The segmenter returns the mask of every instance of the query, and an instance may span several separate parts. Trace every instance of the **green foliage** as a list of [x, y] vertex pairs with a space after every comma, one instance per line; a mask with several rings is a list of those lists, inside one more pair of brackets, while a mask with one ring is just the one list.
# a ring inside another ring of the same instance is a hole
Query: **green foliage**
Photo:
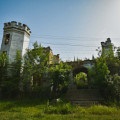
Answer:
[[118, 47], [116, 52], [116, 56], [120, 59], [120, 47]]
[[4, 78], [4, 81], [2, 83], [2, 88], [1, 86], [2, 90], [2, 96], [6, 98], [11, 98], [15, 97], [19, 95], [19, 86], [21, 78], [21, 69], [22, 61], [21, 54], [18, 50], [16, 53], [16, 56], [15, 61], [7, 66], [7, 71], [8, 75], [7, 76], [5, 80]]
[[[0, 101], [0, 120], [37, 120], [70, 120], [93, 120], [119, 120], [120, 116], [120, 108], [118, 107], [113, 107], [101, 106], [102, 105], [87, 107], [74, 106], [68, 103], [62, 103], [64, 104], [46, 106], [46, 102], [44, 102], [44, 103], [37, 99], [38, 100], [30, 100], [30, 99], [28, 100], [8, 101]], [[59, 109], [58, 107], [59, 105]]]
[[73, 112], [72, 108], [73, 108], [70, 103], [61, 103], [63, 104], [58, 104], [54, 106], [55, 105], [50, 105], [45, 107], [44, 112], [44, 113], [51, 114], [68, 114]]
[[106, 85], [106, 76], [108, 76], [110, 72], [106, 63], [106, 61], [104, 57], [99, 57], [101, 58], [97, 58], [95, 62], [95, 66], [92, 68], [93, 69], [89, 71], [89, 77], [93, 78], [92, 79], [91, 83], [92, 82], [93, 85], [94, 83], [94, 86], [100, 88], [98, 89], [103, 89]]
[[118, 57], [107, 57], [106, 59], [106, 63], [110, 72], [111, 75], [118, 74], [120, 74], [120, 59], [119, 61]]
[[101, 56], [104, 57], [109, 57], [107, 58], [114, 57], [114, 51], [113, 50], [114, 46], [113, 45], [109, 45], [108, 49], [110, 50], [106, 50], [106, 48], [102, 48], [102, 52]]
[[[7, 78], [5, 81], [3, 81], [3, 86], [2, 86], [2, 96], [3, 98], [14, 98], [17, 97], [19, 95], [19, 87], [18, 87], [18, 81], [17, 82], [15, 80], [11, 78]], [[15, 82], [14, 82], [15, 81]], [[17, 84], [16, 83], [17, 83]]]
[[23, 74], [23, 78], [24, 88], [25, 90], [30, 91], [31, 87], [30, 84], [31, 86], [31, 82], [32, 82], [34, 89], [36, 85], [37, 87], [42, 85], [42, 80], [45, 74], [46, 72], [47, 74], [48, 68], [48, 63], [49, 55], [49, 51], [45, 51], [43, 47], [42, 46], [37, 44], [37, 43], [38, 42], [34, 43], [33, 47], [35, 48], [31, 49], [28, 49], [26, 54], [24, 58], [24, 63]]
[[77, 86], [77, 88], [82, 88], [87, 87], [88, 83], [87, 78], [87, 74], [83, 72], [81, 72], [75, 76], [74, 81]]
[[61, 93], [63, 93], [66, 89], [68, 86], [70, 77], [71, 67], [66, 64], [61, 62], [59, 65], [52, 66], [50, 69], [50, 75], [51, 83], [52, 93], [52, 97], [56, 98], [57, 97], [61, 95]]
[[7, 62], [8, 62], [7, 55], [4, 53], [0, 53], [0, 67], [3, 68], [5, 67]]
[[88, 112], [95, 115], [95, 114], [98, 115], [109, 115], [115, 113], [113, 114], [117, 113], [117, 108], [113, 107], [109, 107], [100, 105], [96, 106], [90, 106], [92, 107], [88, 108]]
[[2, 82], [7, 78], [7, 70], [8, 62], [7, 55], [4, 53], [0, 53], [0, 86], [2, 86]]
[[97, 59], [96, 62], [95, 67], [96, 77], [96, 81], [98, 85], [102, 85], [100, 86], [101, 88], [104, 83], [106, 78], [106, 77], [110, 72], [108, 68], [106, 63], [105, 58], [101, 57]]
[[110, 51], [107, 51], [107, 55], [103, 54], [98, 58], [96, 59], [95, 64], [95, 65], [92, 70], [89, 70], [89, 78], [91, 78], [91, 83], [94, 87], [98, 87], [101, 91], [103, 96], [104, 96], [106, 100], [115, 101], [119, 101], [120, 95], [120, 91], [119, 89], [120, 87], [119, 83], [120, 79], [119, 81], [120, 76], [119, 78], [120, 72], [120, 62], [119, 57], [114, 57], [112, 48], [111, 47]]
[[107, 78], [106, 83], [107, 81], [107, 87], [105, 92], [106, 96], [106, 98], [107, 96], [109, 100], [114, 101], [114, 100], [119, 102], [120, 98], [120, 76], [118, 74], [112, 75], [107, 76], [106, 80]]
[[[61, 63], [58, 65], [51, 65], [49, 64], [50, 54], [51, 56], [50, 48], [44, 48], [40, 45], [36, 44], [38, 43], [36, 41], [33, 45], [33, 49], [28, 49], [23, 59], [21, 57], [21, 52], [19, 51], [16, 52], [16, 57], [13, 63], [12, 63], [8, 65], [7, 63], [7, 59], [6, 54], [0, 54], [0, 73], [1, 75], [0, 84], [2, 91], [3, 95], [9, 98], [10, 97], [14, 97], [19, 95], [20, 94], [24, 95], [23, 93], [25, 93], [25, 95], [40, 96], [43, 97], [48, 96], [49, 98], [50, 88], [50, 82], [52, 85], [54, 90], [53, 90], [55, 94], [59, 94], [59, 95], [67, 88], [69, 80], [70, 68], [68, 65]], [[57, 96], [55, 95], [54, 95], [52, 96]], [[50, 67], [50, 72], [49, 70]]]
[[6, 111], [14, 107], [15, 107], [14, 103], [9, 101], [4, 102], [0, 103], [0, 111]]

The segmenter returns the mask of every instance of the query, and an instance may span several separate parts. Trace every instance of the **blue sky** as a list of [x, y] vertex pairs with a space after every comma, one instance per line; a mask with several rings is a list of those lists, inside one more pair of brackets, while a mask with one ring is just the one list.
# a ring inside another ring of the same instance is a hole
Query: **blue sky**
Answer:
[[16, 21], [27, 24], [30, 28], [32, 32], [30, 40], [30, 44], [29, 47], [31, 47], [34, 42], [37, 41], [43, 45], [44, 46], [50, 46], [53, 51], [54, 54], [60, 54], [60, 58], [63, 60], [73, 60], [75, 56], [75, 58], [83, 59], [86, 58], [91, 58], [93, 54], [95, 57], [97, 54], [96, 49], [100, 46], [100, 42], [106, 40], [106, 38], [110, 37], [115, 46], [120, 46], [120, 0], [1, 0], [0, 3], [0, 44], [2, 40], [3, 30], [3, 23], [11, 21]]

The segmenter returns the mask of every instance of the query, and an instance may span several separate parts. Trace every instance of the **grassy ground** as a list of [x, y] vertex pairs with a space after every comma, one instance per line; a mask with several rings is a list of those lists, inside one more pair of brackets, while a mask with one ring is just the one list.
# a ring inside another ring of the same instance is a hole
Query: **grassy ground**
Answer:
[[67, 103], [62, 103], [55, 105], [49, 105], [49, 103], [47, 102], [42, 102], [39, 100], [18, 100], [16, 101], [0, 101], [0, 120], [120, 120], [120, 108], [114, 107], [100, 106], [102, 105], [88, 107], [72, 106], [71, 104]]

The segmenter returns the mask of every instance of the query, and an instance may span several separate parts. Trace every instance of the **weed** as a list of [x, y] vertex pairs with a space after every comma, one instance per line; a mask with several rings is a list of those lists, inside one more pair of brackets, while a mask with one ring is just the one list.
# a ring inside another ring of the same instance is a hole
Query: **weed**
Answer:
[[92, 114], [105, 115], [116, 114], [117, 112], [117, 108], [113, 107], [109, 107], [100, 105], [96, 106], [90, 106], [92, 107], [88, 108], [88, 112]]
[[65, 103], [67, 104], [57, 104], [56, 106], [52, 105], [46, 106], [45, 110], [44, 108], [44, 113], [53, 114], [67, 114], [72, 112], [72, 107], [70, 103]]

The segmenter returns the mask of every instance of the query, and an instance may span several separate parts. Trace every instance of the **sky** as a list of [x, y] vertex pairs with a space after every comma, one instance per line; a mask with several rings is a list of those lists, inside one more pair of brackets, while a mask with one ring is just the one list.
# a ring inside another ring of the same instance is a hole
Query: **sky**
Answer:
[[114, 45], [118, 47], [120, 46], [120, 0], [0, 0], [0, 45], [2, 40], [4, 23], [12, 21], [15, 21], [23, 23], [28, 25], [31, 30], [31, 35], [30, 39], [29, 48], [32, 48], [33, 43], [36, 41], [40, 44], [45, 47], [50, 46], [53, 51], [54, 54], [60, 54], [60, 56], [61, 60], [66, 61], [70, 61], [78, 58], [79, 59], [84, 59], [88, 58], [91, 59], [93, 54], [96, 58], [97, 57], [97, 53], [96, 49], [102, 45], [100, 43], [105, 41], [109, 37]]

